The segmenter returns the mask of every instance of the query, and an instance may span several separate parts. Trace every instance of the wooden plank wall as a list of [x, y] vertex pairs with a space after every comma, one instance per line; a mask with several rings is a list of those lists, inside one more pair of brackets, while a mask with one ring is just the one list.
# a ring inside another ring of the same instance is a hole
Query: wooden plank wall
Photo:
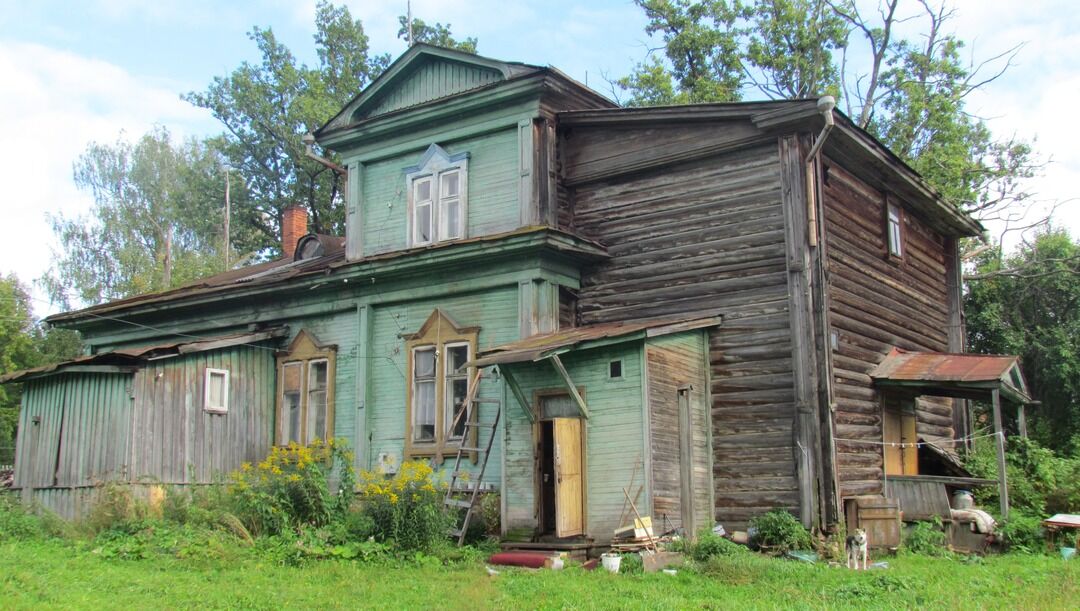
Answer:
[[[707, 358], [705, 339], [700, 331], [652, 339], [646, 346], [647, 378], [646, 386], [648, 399], [652, 490], [652, 515], [662, 531], [682, 527], [690, 535], [703, 525], [711, 525], [713, 500], [711, 477], [711, 452], [709, 445], [706, 376]], [[691, 482], [687, 489], [692, 491], [694, 524], [682, 524], [683, 467], [680, 453], [683, 433], [681, 429], [679, 389], [687, 385], [691, 386], [690, 397]]]
[[27, 383], [21, 412], [16, 454], [15, 486], [36, 488], [89, 486], [104, 480], [119, 477], [126, 471], [132, 409], [131, 394], [131, 373], [72, 373], [45, 378]]
[[[271, 446], [274, 417], [275, 367], [274, 352], [270, 347], [239, 346], [150, 362], [134, 376], [135, 407], [132, 428], [130, 475], [133, 480], [148, 478], [167, 484], [210, 483], [218, 475], [224, 475], [241, 467], [244, 462], [258, 462], [268, 454]], [[208, 367], [230, 370], [228, 414], [207, 413], [203, 408], [204, 371]]]
[[[885, 217], [885, 196], [831, 161], [827, 163], [823, 188], [828, 257], [830, 326], [839, 339], [833, 354], [837, 462], [842, 496], [881, 493], [883, 470], [882, 447], [861, 441], [878, 442], [882, 440], [882, 407], [868, 373], [894, 346], [912, 350], [944, 351], [948, 349], [948, 301], [946, 275], [945, 239], [905, 209], [905, 259], [899, 264], [889, 261], [886, 248]], [[928, 398], [919, 401], [916, 416], [919, 436], [952, 438], [952, 400]]]
[[[577, 185], [571, 195], [575, 229], [607, 246], [612, 259], [583, 273], [578, 315], [582, 324], [673, 314], [690, 316], [697, 312], [723, 312], [724, 324], [710, 334], [710, 349], [715, 501], [715, 518], [726, 526], [739, 527], [750, 517], [779, 506], [798, 512], [798, 485], [795, 477], [793, 433], [794, 391], [778, 140], [771, 137], [733, 152]], [[620, 158], [636, 150], [639, 157], [651, 155], [653, 145], [662, 146], [663, 132], [653, 130], [647, 139], [619, 143]], [[566, 151], [568, 180], [584, 160]], [[575, 145], [580, 133], [562, 146]], [[595, 173], [597, 164], [585, 164]], [[674, 139], [685, 135], [677, 130]]]

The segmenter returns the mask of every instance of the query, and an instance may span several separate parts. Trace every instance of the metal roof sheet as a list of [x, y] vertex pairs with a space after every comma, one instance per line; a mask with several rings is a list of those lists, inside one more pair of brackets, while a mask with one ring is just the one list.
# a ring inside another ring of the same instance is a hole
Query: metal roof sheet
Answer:
[[0, 377], [0, 383], [17, 382], [59, 373], [68, 368], [99, 366], [134, 367], [148, 359], [192, 353], [267, 340], [285, 335], [288, 331], [287, 327], [282, 326], [254, 332], [248, 332], [206, 337], [184, 337], [173, 342], [118, 349], [91, 355], [81, 356], [67, 361], [9, 373]]
[[1019, 368], [1018, 357], [1011, 355], [986, 355], [911, 351], [895, 348], [868, 375], [873, 379], [879, 381], [904, 382], [925, 382], [929, 385], [940, 384], [958, 387], [983, 385], [996, 382], [1021, 395], [1027, 397], [1027, 388]]
[[671, 317], [624, 321], [575, 327], [551, 333], [537, 334], [521, 340], [479, 352], [478, 357], [465, 365], [471, 367], [482, 367], [491, 365], [533, 361], [576, 348], [581, 349], [588, 348], [589, 344], [609, 339], [622, 338], [629, 340], [632, 335], [639, 334], [643, 337], [652, 337], [718, 325], [722, 323], [722, 317], [717, 315], [702, 317]]

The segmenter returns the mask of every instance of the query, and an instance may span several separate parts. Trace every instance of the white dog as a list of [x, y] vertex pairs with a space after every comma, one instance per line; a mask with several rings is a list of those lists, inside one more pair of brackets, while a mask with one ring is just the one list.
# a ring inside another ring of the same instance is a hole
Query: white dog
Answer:
[[868, 559], [868, 542], [865, 529], [856, 529], [853, 534], [848, 536], [845, 544], [847, 559], [847, 565], [849, 569], [858, 570], [860, 557], [862, 562], [862, 569], [867, 571]]

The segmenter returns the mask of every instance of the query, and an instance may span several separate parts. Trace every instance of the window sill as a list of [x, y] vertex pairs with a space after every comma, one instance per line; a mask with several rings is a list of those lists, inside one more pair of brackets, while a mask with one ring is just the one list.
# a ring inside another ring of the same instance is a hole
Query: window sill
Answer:
[[222, 415], [226, 415], [228, 412], [228, 408], [216, 408], [204, 407], [203, 411], [210, 414]]

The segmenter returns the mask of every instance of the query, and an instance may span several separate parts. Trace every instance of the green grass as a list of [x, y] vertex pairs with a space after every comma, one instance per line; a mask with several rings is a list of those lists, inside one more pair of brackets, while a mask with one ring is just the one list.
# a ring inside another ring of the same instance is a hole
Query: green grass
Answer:
[[6, 609], [55, 608], [222, 608], [239, 609], [316, 608], [673, 608], [1020, 608], [1055, 609], [1076, 608], [1080, 595], [1080, 561], [1065, 562], [1054, 556], [1001, 556], [970, 563], [958, 559], [906, 556], [887, 558], [890, 569], [859, 572], [750, 555], [718, 559], [697, 572], [681, 569], [678, 574], [614, 575], [571, 568], [560, 572], [505, 569], [492, 578], [478, 561], [436, 566], [430, 561], [311, 561], [299, 567], [280, 566], [252, 551], [240, 549], [181, 559], [160, 552], [139, 560], [108, 558], [87, 544], [47, 540], [0, 543], [0, 606]]

